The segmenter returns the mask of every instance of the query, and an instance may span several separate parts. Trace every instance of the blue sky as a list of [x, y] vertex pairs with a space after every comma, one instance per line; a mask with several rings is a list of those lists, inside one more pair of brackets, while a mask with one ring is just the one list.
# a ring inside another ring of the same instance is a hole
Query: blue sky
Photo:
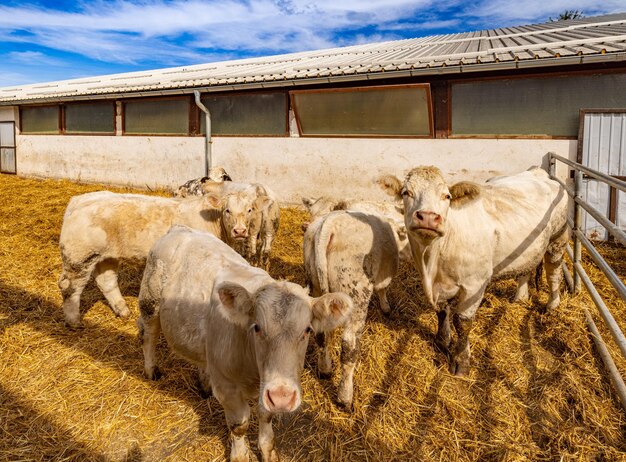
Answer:
[[624, 0], [405, 0], [136, 0], [96, 1], [0, 0], [0, 87], [227, 60], [424, 36], [544, 22], [566, 10], [580, 10], [587, 16], [626, 11]]

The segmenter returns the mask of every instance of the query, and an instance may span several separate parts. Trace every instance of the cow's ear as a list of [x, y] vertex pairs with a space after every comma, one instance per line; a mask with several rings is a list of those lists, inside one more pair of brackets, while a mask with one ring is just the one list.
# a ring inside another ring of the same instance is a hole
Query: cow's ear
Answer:
[[463, 181], [453, 185], [449, 188], [451, 197], [451, 207], [458, 208], [466, 204], [475, 200], [479, 197], [480, 193], [480, 186], [475, 183]]
[[228, 320], [245, 328], [249, 327], [252, 318], [254, 305], [252, 298], [248, 291], [239, 284], [231, 282], [223, 282], [217, 288], [219, 299], [221, 303], [221, 312]]
[[262, 196], [256, 198], [254, 202], [254, 206], [256, 210], [262, 210], [269, 206], [271, 204], [273, 200], [267, 196], [266, 195], [262, 195]]
[[384, 191], [389, 195], [394, 197], [397, 199], [402, 199], [401, 193], [403, 186], [402, 182], [396, 177], [393, 175], [383, 175], [376, 180], [376, 182], [381, 188]]
[[349, 318], [353, 310], [353, 303], [351, 298], [345, 294], [338, 291], [333, 293], [325, 294], [312, 300], [312, 315], [313, 313], [312, 326], [316, 332], [329, 332], [345, 324]]
[[222, 198], [214, 194], [207, 194], [203, 196], [206, 204], [208, 208], [219, 209], [222, 207]]
[[316, 201], [317, 200], [310, 197], [302, 197], [302, 202], [306, 209], [310, 212], [310, 210], [312, 206]]

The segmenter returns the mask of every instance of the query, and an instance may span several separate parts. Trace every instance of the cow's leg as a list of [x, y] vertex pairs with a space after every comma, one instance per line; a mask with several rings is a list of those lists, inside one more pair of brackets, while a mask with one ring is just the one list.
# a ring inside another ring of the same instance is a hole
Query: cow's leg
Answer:
[[557, 255], [546, 253], [544, 257], [544, 262], [549, 294], [549, 298], [545, 308], [546, 312], [558, 307], [560, 303], [560, 285], [562, 277], [562, 265], [563, 253]]
[[470, 369], [470, 353], [469, 336], [475, 314], [482, 300], [487, 284], [487, 280], [477, 287], [463, 287], [459, 295], [458, 305], [454, 311], [453, 322], [457, 335], [457, 340], [451, 353], [449, 371], [453, 374], [462, 376], [468, 374]]
[[198, 370], [198, 375], [201, 393], [202, 397], [206, 399], [212, 395], [212, 390], [210, 378], [210, 375], [207, 369], [199, 367]]
[[473, 322], [472, 318], [467, 319], [456, 313], [453, 316], [453, 322], [457, 335], [457, 340], [451, 355], [450, 368], [450, 373], [461, 376], [467, 375], [469, 373], [470, 365], [470, 355], [469, 336]]
[[269, 271], [270, 263], [271, 260], [270, 257], [271, 250], [274, 238], [274, 229], [269, 229], [264, 235], [262, 239], [261, 252], [261, 257], [263, 261], [263, 266], [266, 271]]
[[389, 314], [391, 310], [391, 307], [388, 300], [387, 295], [387, 287], [382, 288], [378, 289], [375, 290], [377, 295], [378, 296], [381, 309], [384, 314]]
[[144, 370], [146, 377], [152, 380], [157, 380], [161, 375], [156, 363], [156, 350], [161, 330], [159, 314], [157, 312], [152, 316], [141, 316], [141, 325], [143, 329], [142, 345], [144, 357]]
[[68, 269], [64, 263], [61, 275], [58, 281], [58, 286], [61, 291], [63, 299], [63, 309], [66, 324], [71, 327], [79, 327], [81, 323], [80, 310], [80, 297], [92, 274], [95, 264], [93, 263], [88, 263], [76, 270]]
[[278, 462], [279, 460], [278, 454], [275, 448], [275, 443], [274, 434], [272, 426], [272, 414], [267, 412], [262, 406], [259, 406], [258, 414], [259, 424], [258, 444], [261, 451], [263, 462]]
[[338, 400], [339, 404], [347, 409], [351, 409], [353, 400], [354, 386], [353, 382], [355, 369], [360, 355], [360, 340], [364, 327], [367, 314], [367, 302], [356, 305], [353, 313], [352, 318], [344, 328], [342, 339], [341, 361], [342, 371], [341, 380], [338, 389]]
[[529, 290], [528, 286], [531, 274], [529, 273], [518, 277], [517, 282], [517, 289], [514, 301], [527, 301], [529, 298]]
[[249, 425], [250, 409], [246, 400], [242, 398], [241, 392], [235, 387], [227, 385], [225, 386], [214, 386], [213, 391], [215, 396], [223, 407], [225, 412], [226, 422], [229, 430], [230, 450], [230, 462], [248, 462], [249, 458], [249, 450], [246, 435]]
[[257, 238], [256, 233], [252, 232], [248, 237], [245, 242], [245, 250], [246, 258], [249, 262], [255, 266], [259, 266], [260, 262], [259, 257], [257, 250], [257, 243], [258, 239]]
[[437, 311], [438, 325], [438, 330], [435, 339], [435, 344], [442, 352], [447, 353], [450, 346], [451, 340], [451, 334], [449, 318], [450, 318], [450, 308], [447, 303], [441, 310]]
[[98, 263], [95, 268], [95, 278], [97, 285], [105, 297], [115, 315], [122, 318], [126, 318], [131, 314], [126, 303], [121, 294], [118, 283], [118, 272], [119, 264], [118, 260], [112, 259], [108, 259]]
[[329, 344], [332, 345], [334, 334], [333, 332], [324, 333], [324, 331], [316, 334], [315, 338], [318, 346], [318, 359], [317, 363], [318, 375], [321, 378], [330, 378], [333, 369], [332, 366], [332, 360], [330, 354]]

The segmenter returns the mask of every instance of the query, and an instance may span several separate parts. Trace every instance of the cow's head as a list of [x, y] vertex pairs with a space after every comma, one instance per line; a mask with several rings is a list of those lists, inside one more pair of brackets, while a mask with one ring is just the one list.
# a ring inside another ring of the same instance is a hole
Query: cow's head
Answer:
[[232, 282], [224, 282], [217, 287], [221, 311], [227, 319], [247, 330], [254, 348], [260, 381], [259, 404], [269, 412], [290, 412], [296, 410], [301, 402], [301, 392], [300, 377], [310, 336], [314, 333], [331, 331], [345, 323], [353, 309], [352, 299], [343, 293], [330, 293], [317, 298], [311, 298], [301, 286], [287, 282], [274, 282], [261, 287], [253, 293], [248, 292], [243, 286]]
[[208, 175], [203, 182], [207, 181], [220, 182], [228, 181], [232, 181], [231, 177], [228, 174], [223, 167], [213, 167], [209, 170]]
[[394, 176], [385, 176], [380, 178], [378, 182], [384, 190], [397, 198], [401, 198], [404, 204], [406, 230], [423, 242], [427, 243], [445, 234], [449, 209], [460, 207], [467, 202], [474, 200], [480, 193], [480, 187], [473, 183], [461, 182], [449, 187], [446, 183], [441, 172], [438, 168], [430, 166], [413, 168], [407, 175], [403, 183]]
[[224, 197], [222, 203], [222, 223], [228, 238], [237, 241], [242, 241], [248, 238], [254, 228], [259, 225], [261, 210], [266, 207], [271, 200], [266, 196], [258, 196], [255, 190], [250, 189], [248, 190], [229, 194]]

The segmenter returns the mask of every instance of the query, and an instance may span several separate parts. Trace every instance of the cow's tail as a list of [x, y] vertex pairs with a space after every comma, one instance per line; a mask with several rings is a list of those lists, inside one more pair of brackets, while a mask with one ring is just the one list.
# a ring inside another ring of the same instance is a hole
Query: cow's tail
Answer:
[[314, 248], [317, 277], [320, 290], [322, 294], [330, 293], [328, 270], [328, 254], [329, 248], [332, 244], [333, 234], [331, 224], [327, 218], [319, 228], [316, 236]]

